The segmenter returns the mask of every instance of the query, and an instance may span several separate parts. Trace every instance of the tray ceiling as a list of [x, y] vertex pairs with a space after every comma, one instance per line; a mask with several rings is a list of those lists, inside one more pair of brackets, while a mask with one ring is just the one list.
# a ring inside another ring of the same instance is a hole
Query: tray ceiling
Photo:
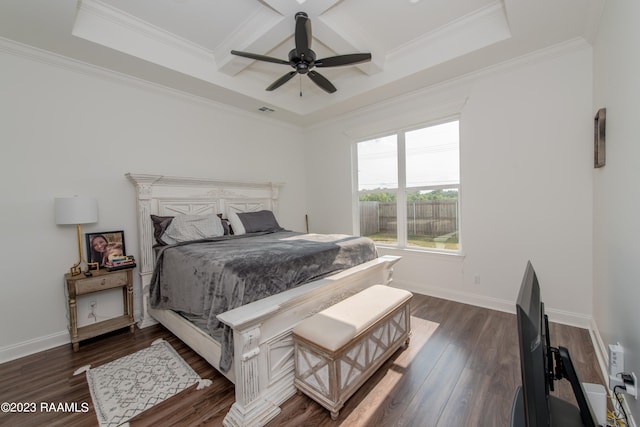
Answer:
[[[272, 117], [300, 126], [307, 126], [373, 103], [405, 94], [576, 38], [593, 39], [604, 0], [393, 0], [373, 2], [366, 0], [56, 0], [3, 0], [0, 5], [0, 36], [68, 57], [254, 112], [265, 106], [273, 110]], [[285, 59], [294, 45], [295, 13], [300, 11], [309, 14], [313, 33], [312, 48], [319, 58], [358, 52], [372, 52], [372, 62], [350, 66], [318, 69], [339, 89], [333, 94], [325, 93], [306, 77], [297, 76], [273, 92], [264, 91], [266, 87], [292, 69], [286, 65], [255, 61], [229, 54], [234, 49]]]

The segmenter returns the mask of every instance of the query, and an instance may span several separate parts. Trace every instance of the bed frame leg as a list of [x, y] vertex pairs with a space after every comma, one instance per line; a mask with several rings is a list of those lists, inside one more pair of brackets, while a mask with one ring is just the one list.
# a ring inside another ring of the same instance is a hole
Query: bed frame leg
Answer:
[[261, 333], [259, 324], [242, 331], [234, 330], [234, 352], [241, 357], [234, 357], [234, 368], [236, 372], [236, 382], [235, 387], [236, 401], [227, 414], [223, 422], [223, 426], [230, 427], [263, 426], [280, 413], [280, 407], [264, 398], [261, 388], [261, 381], [259, 368], [261, 352], [259, 344]]
[[235, 402], [223, 420], [223, 425], [226, 427], [264, 426], [271, 420], [277, 416], [281, 411], [279, 407], [263, 399], [258, 399], [250, 403], [247, 407]]
[[[149, 309], [149, 285], [143, 285], [142, 298], [142, 312], [139, 320], [137, 324], [140, 329], [142, 329], [154, 325], [158, 323], [150, 314]], [[141, 273], [142, 280], [146, 280]]]

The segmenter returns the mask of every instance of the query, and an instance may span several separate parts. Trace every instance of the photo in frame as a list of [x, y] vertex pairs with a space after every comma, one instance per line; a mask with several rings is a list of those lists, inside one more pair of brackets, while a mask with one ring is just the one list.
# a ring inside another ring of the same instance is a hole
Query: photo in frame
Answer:
[[605, 142], [606, 116], [606, 108], [600, 108], [596, 114], [594, 120], [594, 167], [599, 168], [604, 166], [606, 161]]
[[87, 259], [89, 264], [96, 263], [102, 268], [106, 266], [106, 264], [109, 260], [109, 256], [119, 256], [126, 255], [125, 244], [124, 231], [107, 231], [109, 232], [87, 233], [86, 234]]

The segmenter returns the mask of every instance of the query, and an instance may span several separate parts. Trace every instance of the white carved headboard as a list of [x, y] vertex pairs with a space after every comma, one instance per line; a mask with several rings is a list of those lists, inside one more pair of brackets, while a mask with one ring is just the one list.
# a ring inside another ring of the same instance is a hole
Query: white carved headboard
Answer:
[[126, 175], [136, 188], [138, 235], [140, 248], [137, 260], [145, 305], [155, 259], [153, 247], [155, 243], [153, 232], [153, 225], [150, 215], [169, 216], [179, 214], [222, 214], [225, 219], [230, 212], [248, 212], [268, 209], [277, 214], [279, 191], [283, 184], [235, 181], [127, 173]]

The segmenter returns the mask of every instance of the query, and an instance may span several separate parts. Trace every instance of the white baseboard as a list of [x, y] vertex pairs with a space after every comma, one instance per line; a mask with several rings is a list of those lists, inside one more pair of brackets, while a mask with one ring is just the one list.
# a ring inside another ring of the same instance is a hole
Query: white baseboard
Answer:
[[68, 331], [63, 331], [30, 340], [7, 346], [0, 347], [0, 363], [3, 363], [56, 347], [61, 345], [70, 344], [70, 337]]
[[[45, 336], [7, 346], [0, 347], [0, 364], [43, 351], [59, 346], [72, 343], [68, 331], [62, 331]], [[144, 321], [139, 321], [136, 325], [141, 329], [159, 323], [150, 317]]]
[[393, 286], [408, 290], [412, 292], [458, 302], [505, 312], [515, 313], [515, 303], [507, 301], [469, 293], [442, 288], [430, 287], [420, 284], [411, 283], [394, 279]]
[[[602, 339], [596, 324], [594, 320], [592, 320], [589, 330], [595, 352], [602, 375], [606, 383], [608, 376], [608, 353], [607, 348]], [[604, 385], [608, 389], [608, 383]]]
[[[394, 280], [393, 285], [410, 291], [416, 293], [440, 298], [481, 307], [509, 313], [515, 314], [515, 301], [512, 301], [489, 297], [483, 295], [466, 292], [434, 287], [430, 287], [420, 284]], [[550, 320], [556, 323], [579, 327], [584, 329], [591, 330], [592, 322], [592, 318], [581, 314], [545, 308]]]

